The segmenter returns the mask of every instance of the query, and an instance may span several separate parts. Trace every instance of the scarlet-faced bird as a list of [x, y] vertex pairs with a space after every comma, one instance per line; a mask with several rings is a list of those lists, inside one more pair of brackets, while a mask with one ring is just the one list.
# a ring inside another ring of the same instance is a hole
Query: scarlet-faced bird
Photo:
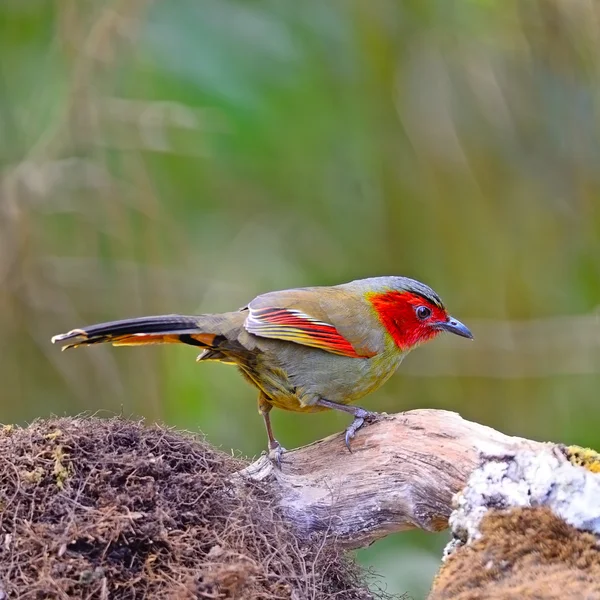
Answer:
[[329, 287], [309, 287], [270, 292], [259, 296], [238, 311], [194, 316], [170, 315], [144, 317], [109, 322], [76, 329], [53, 337], [52, 342], [68, 342], [62, 349], [107, 342], [117, 346], [128, 346], [165, 343], [182, 343], [202, 348], [197, 361], [218, 361], [236, 365], [244, 377], [259, 390], [258, 409], [264, 420], [271, 452], [279, 459], [282, 448], [273, 435], [269, 416], [272, 407], [301, 412], [313, 412], [334, 409], [353, 414], [354, 420], [346, 430], [346, 444], [350, 450], [350, 441], [361, 426], [376, 414], [351, 404], [379, 387], [393, 374], [409, 351], [444, 331], [472, 339], [470, 329], [448, 314], [439, 296], [427, 285], [406, 277], [391, 276], [364, 279]]

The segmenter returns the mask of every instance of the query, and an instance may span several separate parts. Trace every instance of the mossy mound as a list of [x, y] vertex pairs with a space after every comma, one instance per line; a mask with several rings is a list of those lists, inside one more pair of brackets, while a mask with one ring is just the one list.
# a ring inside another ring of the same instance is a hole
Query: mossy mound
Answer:
[[294, 599], [312, 598], [367, 599], [374, 597], [365, 586], [361, 572], [351, 560], [317, 538], [302, 546], [278, 514], [267, 488], [254, 484], [232, 486], [230, 477], [246, 463], [218, 451], [196, 437], [121, 419], [66, 418], [35, 422], [27, 428], [5, 426], [0, 433], [0, 598], [166, 599], [183, 600], [195, 598]]
[[580, 531], [567, 524], [546, 507], [531, 508], [514, 508], [507, 511], [490, 511], [480, 523], [481, 538], [458, 549], [449, 557], [437, 576], [429, 600], [558, 600], [579, 598], [589, 600], [600, 600], [600, 551], [597, 538], [592, 534]]

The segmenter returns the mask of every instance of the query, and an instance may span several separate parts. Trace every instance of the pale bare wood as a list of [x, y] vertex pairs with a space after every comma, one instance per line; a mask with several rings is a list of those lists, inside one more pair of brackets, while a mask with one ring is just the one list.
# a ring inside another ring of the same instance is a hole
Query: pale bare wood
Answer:
[[299, 536], [305, 538], [314, 532], [326, 530], [344, 548], [355, 548], [365, 546], [388, 534], [414, 528], [435, 531], [446, 529], [453, 495], [464, 487], [470, 474], [478, 466], [481, 455], [511, 454], [524, 448], [538, 451], [547, 445], [540, 442], [505, 435], [491, 428], [462, 419], [457, 413], [426, 409], [384, 416], [360, 430], [352, 442], [352, 455], [346, 448], [341, 433], [284, 454], [280, 470], [264, 455], [237, 475], [245, 478], [268, 482], [292, 526]]

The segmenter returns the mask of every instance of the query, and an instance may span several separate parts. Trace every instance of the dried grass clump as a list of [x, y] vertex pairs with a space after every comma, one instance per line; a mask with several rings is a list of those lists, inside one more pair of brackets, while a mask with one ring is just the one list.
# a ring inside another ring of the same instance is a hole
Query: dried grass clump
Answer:
[[192, 436], [121, 419], [65, 418], [35, 422], [27, 428], [5, 426], [0, 433], [0, 597], [31, 598], [140, 599], [241, 598], [250, 600], [291, 599], [366, 599], [374, 597], [367, 589], [358, 566], [318, 538], [303, 547], [281, 519], [267, 488], [256, 485], [232, 486], [230, 475], [246, 465]]

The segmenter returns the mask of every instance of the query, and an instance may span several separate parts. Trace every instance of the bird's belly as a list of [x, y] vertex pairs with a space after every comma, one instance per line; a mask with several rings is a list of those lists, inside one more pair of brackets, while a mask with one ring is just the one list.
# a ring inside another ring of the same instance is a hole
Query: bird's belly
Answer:
[[313, 404], [309, 404], [303, 405], [297, 396], [281, 396], [274, 396], [269, 399], [272, 406], [281, 409], [296, 412], [304, 412], [308, 413], [319, 412], [329, 410], [328, 408]]
[[297, 412], [317, 412], [328, 409], [312, 404], [307, 404], [302, 402], [303, 395], [301, 387], [300, 389], [291, 382], [285, 371], [278, 367], [262, 363], [259, 368], [251, 369], [245, 366], [240, 369], [243, 375], [254, 385], [259, 388], [272, 406], [285, 410]]
[[317, 412], [325, 409], [315, 404], [321, 398], [344, 404], [352, 403], [379, 388], [394, 372], [402, 360], [403, 355], [397, 352], [386, 352], [369, 359], [344, 357], [319, 350], [297, 346], [291, 349], [288, 357], [285, 353], [289, 346], [278, 349], [276, 365], [265, 356], [260, 366], [261, 386], [272, 405], [282, 409], [300, 412]]

